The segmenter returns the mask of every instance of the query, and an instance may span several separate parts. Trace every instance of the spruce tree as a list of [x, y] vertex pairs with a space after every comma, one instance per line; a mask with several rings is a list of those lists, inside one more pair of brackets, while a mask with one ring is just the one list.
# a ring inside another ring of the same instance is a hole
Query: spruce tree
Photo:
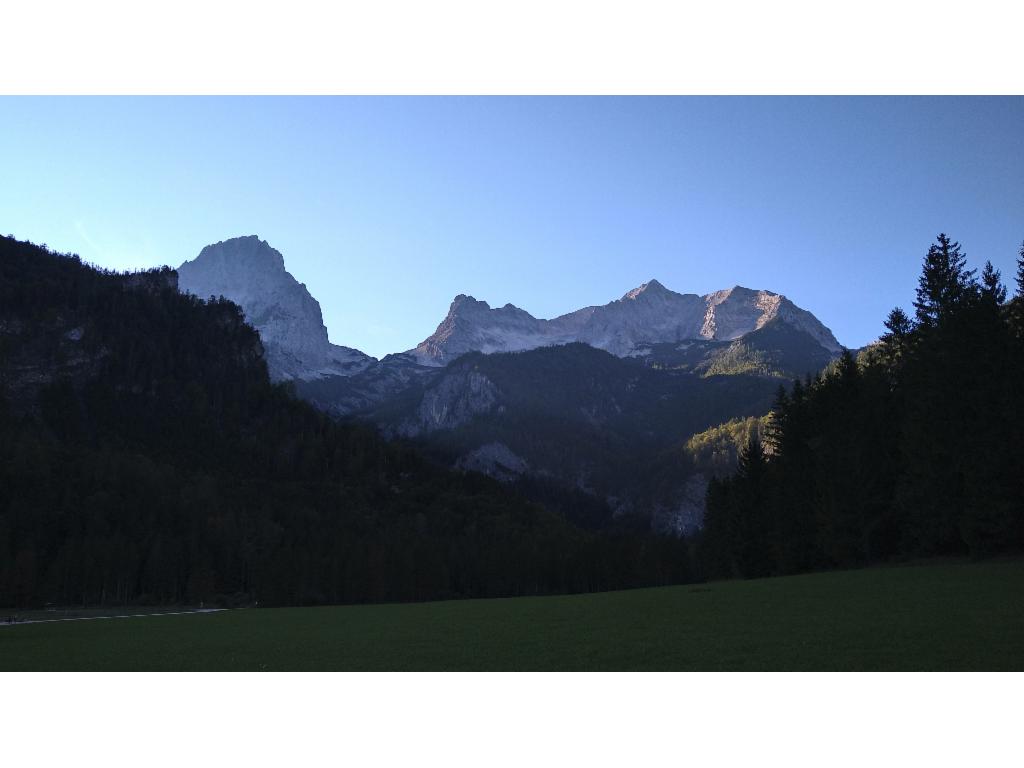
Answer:
[[782, 449], [783, 435], [790, 405], [790, 399], [785, 386], [780, 385], [777, 391], [775, 400], [765, 428], [765, 447], [768, 454], [775, 455]]
[[706, 575], [711, 578], [734, 578], [740, 574], [737, 562], [737, 546], [738, 532], [737, 513], [733, 490], [735, 484], [731, 479], [721, 480], [712, 477], [708, 485], [706, 499], [706, 508], [700, 545], [702, 566]]
[[901, 344], [912, 331], [912, 324], [910, 319], [902, 309], [898, 307], [891, 310], [884, 324], [888, 332], [882, 336], [882, 342], [892, 341]]
[[887, 332], [881, 336], [881, 358], [888, 371], [893, 387], [897, 387], [899, 380], [899, 372], [909, 347], [914, 329], [913, 322], [900, 307], [892, 309], [884, 323]]
[[1001, 283], [1001, 275], [1000, 271], [995, 269], [990, 261], [986, 261], [982, 274], [982, 284], [981, 288], [982, 296], [993, 302], [997, 305], [1001, 305], [1005, 302], [1007, 293], [1006, 289]]
[[805, 385], [799, 378], [794, 381], [790, 399], [794, 407], [798, 407], [802, 405], [805, 399], [806, 391]]
[[951, 240], [946, 234], [940, 233], [937, 238], [937, 243], [932, 245], [925, 257], [914, 304], [918, 323], [924, 326], [934, 326], [948, 313], [968, 297], [974, 284], [975, 270], [966, 270], [966, 255], [961, 250], [960, 244]]
[[859, 374], [856, 361], [849, 349], [844, 348], [835, 365], [835, 374], [842, 386], [847, 387], [854, 386]]
[[772, 570], [772, 557], [770, 535], [770, 513], [768, 507], [766, 480], [767, 463], [762, 444], [755, 432], [740, 454], [737, 475], [739, 526], [738, 563], [741, 574], [746, 578], [755, 578], [769, 575]]

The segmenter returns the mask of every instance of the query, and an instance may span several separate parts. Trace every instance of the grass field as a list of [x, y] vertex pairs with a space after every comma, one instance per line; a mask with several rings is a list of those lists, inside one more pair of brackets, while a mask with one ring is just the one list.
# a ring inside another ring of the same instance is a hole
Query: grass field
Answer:
[[920, 565], [586, 595], [412, 604], [243, 610], [194, 615], [171, 615], [0, 627], [0, 670], [1024, 670], [1024, 561]]

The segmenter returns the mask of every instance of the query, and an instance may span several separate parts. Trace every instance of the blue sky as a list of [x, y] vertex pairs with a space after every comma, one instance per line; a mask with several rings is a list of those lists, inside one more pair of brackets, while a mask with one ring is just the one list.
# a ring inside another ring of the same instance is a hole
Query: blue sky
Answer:
[[287, 267], [320, 301], [332, 341], [379, 355], [410, 348], [436, 328], [454, 295], [465, 292], [499, 307], [509, 301], [543, 318], [611, 300], [652, 277], [679, 292], [703, 293], [737, 284], [781, 292], [819, 317], [845, 345], [857, 347], [877, 337], [889, 308], [911, 303], [922, 256], [940, 230], [960, 240], [975, 266], [989, 259], [1010, 279], [1024, 234], [1024, 99], [935, 98], [0, 98], [0, 230], [118, 269], [181, 264], [210, 242], [256, 233], [283, 253]]

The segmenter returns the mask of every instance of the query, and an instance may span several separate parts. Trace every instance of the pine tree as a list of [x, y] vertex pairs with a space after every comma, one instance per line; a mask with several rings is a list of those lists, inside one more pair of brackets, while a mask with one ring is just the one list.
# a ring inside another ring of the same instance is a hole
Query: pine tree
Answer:
[[881, 336], [881, 359], [888, 371], [893, 388], [897, 387], [900, 379], [899, 372], [909, 348], [914, 330], [913, 322], [900, 307], [892, 309], [884, 323], [887, 332]]
[[854, 386], [858, 376], [858, 369], [856, 361], [849, 349], [844, 348], [840, 356], [835, 365], [835, 374], [842, 386], [847, 387]]
[[790, 397], [791, 402], [794, 408], [798, 408], [804, 403], [806, 392], [805, 384], [799, 379], [795, 379]]
[[902, 309], [898, 307], [892, 310], [884, 324], [888, 332], [882, 336], [882, 341], [885, 342], [893, 341], [897, 344], [902, 344], [912, 331], [912, 324], [910, 319]]
[[1006, 289], [1001, 283], [1001, 275], [1000, 271], [995, 269], [990, 261], [986, 261], [982, 274], [982, 283], [981, 290], [982, 296], [998, 305], [1005, 303], [1007, 293]]
[[738, 516], [733, 491], [735, 484], [732, 479], [720, 480], [712, 477], [707, 488], [706, 506], [701, 543], [701, 558], [706, 575], [712, 578], [734, 578], [739, 575], [739, 567], [737, 562], [738, 530]]
[[740, 451], [737, 473], [738, 478], [758, 485], [763, 477], [767, 462], [761, 442], [756, 433], [753, 433], [744, 447]]
[[974, 282], [975, 270], [966, 270], [966, 255], [961, 250], [960, 244], [951, 240], [946, 234], [940, 233], [937, 238], [937, 243], [931, 246], [925, 258], [914, 305], [918, 323], [925, 326], [934, 326], [948, 313], [970, 295]]
[[744, 578], [755, 578], [769, 575], [772, 571], [772, 556], [770, 534], [770, 514], [767, 501], [766, 482], [767, 461], [761, 442], [756, 434], [752, 434], [748, 443], [740, 453], [737, 477], [739, 523], [738, 566]]
[[781, 450], [785, 426], [790, 406], [790, 399], [785, 386], [780, 385], [777, 391], [775, 400], [765, 428], [765, 447], [768, 454], [775, 455]]

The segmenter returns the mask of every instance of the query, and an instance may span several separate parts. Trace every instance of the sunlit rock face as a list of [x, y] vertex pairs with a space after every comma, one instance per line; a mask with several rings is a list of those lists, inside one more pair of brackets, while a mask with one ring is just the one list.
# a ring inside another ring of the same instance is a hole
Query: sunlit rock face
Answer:
[[447, 316], [433, 334], [408, 353], [423, 365], [443, 365], [468, 352], [514, 352], [574, 342], [582, 342], [621, 357], [637, 355], [644, 345], [695, 339], [733, 340], [760, 328], [776, 318], [810, 334], [828, 352], [837, 352], [842, 349], [829, 329], [810, 313], [798, 307], [784, 296], [768, 291], [757, 291], [737, 286], [703, 296], [673, 292], [654, 279], [605, 305], [589, 307], [549, 320], [539, 319], [510, 304], [495, 309], [471, 296], [458, 295], [452, 303]]
[[435, 332], [410, 352], [420, 364], [443, 365], [467, 352], [478, 351], [486, 353], [522, 351], [560, 342], [549, 330], [548, 321], [540, 320], [510, 304], [493, 309], [485, 302], [460, 293], [453, 301], [448, 313]]
[[620, 299], [600, 307], [595, 307], [580, 330], [578, 340], [621, 357], [629, 355], [639, 344], [663, 341], [679, 341], [694, 337], [699, 329], [705, 307], [700, 297], [694, 294], [680, 294], [666, 288], [656, 280], [652, 280], [628, 292]]
[[178, 270], [179, 289], [202, 298], [222, 296], [238, 304], [262, 338], [271, 378], [309, 380], [329, 376], [349, 376], [364, 370], [374, 363], [375, 359], [357, 350], [329, 343], [319, 303], [285, 268], [282, 254], [254, 235], [235, 238], [206, 246], [194, 260], [186, 261]]
[[464, 425], [477, 416], [491, 411], [496, 407], [498, 396], [497, 388], [487, 376], [472, 370], [461, 370], [441, 379], [436, 386], [429, 388], [424, 394], [414, 415], [399, 426], [398, 433], [410, 437], [433, 431], [451, 429]]
[[798, 307], [784, 296], [768, 291], [757, 291], [737, 286], [730, 289], [715, 292], [702, 297], [707, 308], [699, 334], [702, 338], [720, 340], [733, 340], [760, 328], [776, 318], [812, 336], [822, 347], [831, 352], [839, 352], [842, 348], [829, 329], [825, 326], [811, 313]]

